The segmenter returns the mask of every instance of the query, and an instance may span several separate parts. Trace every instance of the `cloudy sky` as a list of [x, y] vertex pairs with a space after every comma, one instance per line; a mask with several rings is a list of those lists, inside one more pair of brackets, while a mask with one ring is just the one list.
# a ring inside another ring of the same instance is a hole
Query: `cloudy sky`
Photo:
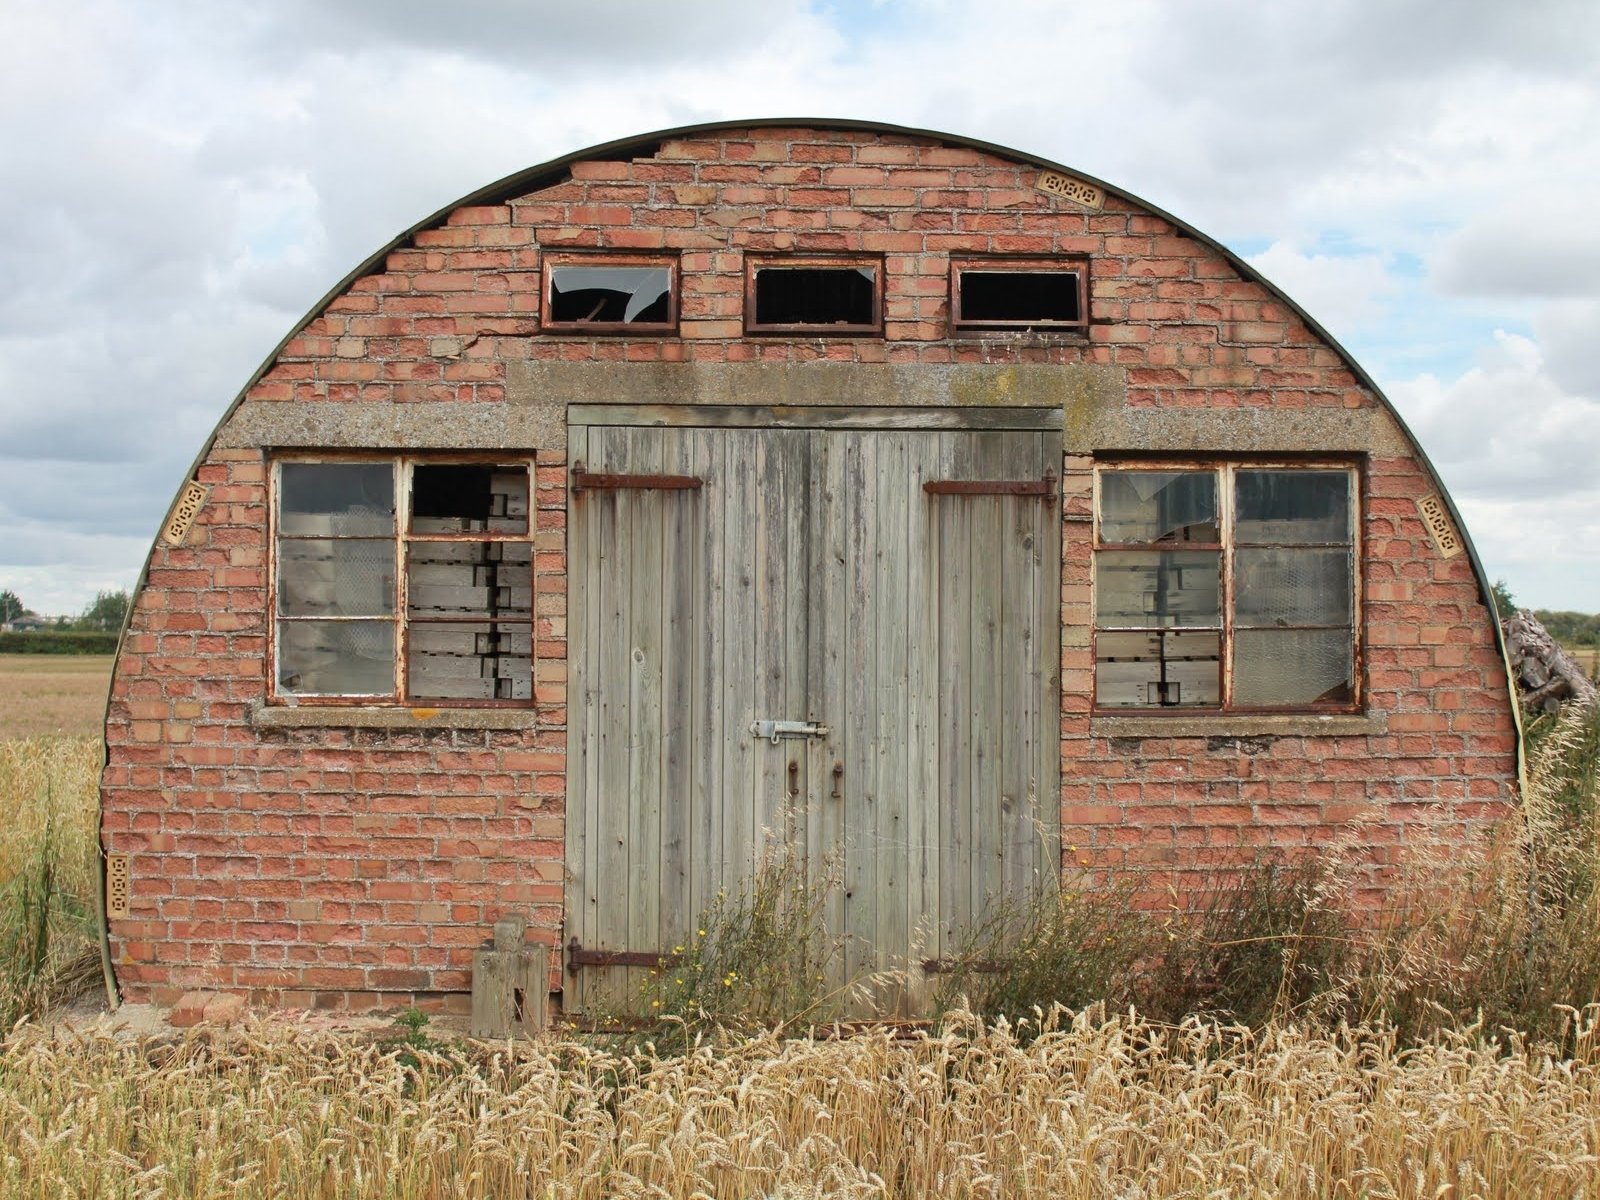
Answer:
[[668, 126], [746, 116], [842, 116], [938, 129], [1016, 147], [1094, 174], [1178, 215], [1246, 256], [1345, 343], [1395, 401], [1447, 479], [1489, 570], [1531, 606], [1600, 611], [1600, 7], [1590, 0], [1119, 0], [1115, 3], [1035, 0], [761, 0], [0, 0], [0, 582], [43, 613], [75, 612], [100, 588], [130, 587], [193, 454], [261, 359], [330, 285], [408, 225], [495, 178], [587, 145]]

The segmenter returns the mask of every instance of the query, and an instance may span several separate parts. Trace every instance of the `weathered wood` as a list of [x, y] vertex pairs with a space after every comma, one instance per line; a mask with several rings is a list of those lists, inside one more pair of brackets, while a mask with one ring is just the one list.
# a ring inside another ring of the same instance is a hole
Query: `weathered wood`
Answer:
[[[699, 911], [749, 878], [768, 839], [803, 855], [814, 878], [836, 863], [842, 879], [825, 906], [826, 930], [846, 944], [833, 984], [874, 972], [883, 983], [862, 1013], [925, 1012], [933, 983], [917, 968], [923, 958], [948, 955], [990, 900], [1031, 886], [1057, 820], [1056, 697], [1057, 502], [1046, 496], [926, 492], [928, 479], [1041, 476], [1060, 461], [1042, 434], [616, 426], [576, 430], [598, 471], [692, 474], [706, 481], [699, 491], [593, 493], [573, 508], [573, 745], [581, 758], [569, 787], [570, 931], [594, 963], [569, 982], [572, 1009], [593, 1001], [621, 1007], [639, 984], [645, 956], [691, 940]], [[771, 742], [750, 737], [754, 718], [815, 721], [828, 727], [822, 738]]]
[[546, 980], [548, 952], [543, 946], [515, 949], [478, 949], [473, 956], [471, 999], [471, 1035], [480, 1038], [497, 1038], [535, 1035], [547, 1025], [548, 988]]
[[1569, 701], [1589, 706], [1597, 702], [1597, 689], [1578, 663], [1557, 644], [1531, 612], [1522, 609], [1501, 623], [1508, 654], [1524, 708], [1530, 711], [1554, 712]]

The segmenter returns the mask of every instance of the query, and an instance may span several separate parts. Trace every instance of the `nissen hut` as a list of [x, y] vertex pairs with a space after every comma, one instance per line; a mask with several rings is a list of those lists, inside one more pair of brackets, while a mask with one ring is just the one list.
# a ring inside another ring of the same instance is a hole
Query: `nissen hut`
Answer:
[[221, 418], [154, 545], [114, 670], [103, 800], [110, 961], [125, 998], [169, 1002], [190, 989], [241, 993], [258, 1003], [350, 1007], [467, 1001], [475, 953], [502, 917], [521, 914], [554, 1001], [577, 1013], [683, 939], [720, 888], [734, 889], [774, 845], [840, 874], [826, 913], [856, 967], [904, 968], [911, 1004], [984, 909], [1071, 871], [1102, 882], [1138, 871], [1181, 889], [1255, 855], [1353, 845], [1374, 902], [1401, 856], [1467, 844], [1515, 803], [1517, 731], [1485, 578], [1440, 479], [1371, 378], [1305, 313], [1230, 251], [1178, 219], [1064, 165], [954, 136], [864, 123], [763, 121], [670, 130], [587, 150], [500, 181], [423, 221], [360, 266], [289, 333]]

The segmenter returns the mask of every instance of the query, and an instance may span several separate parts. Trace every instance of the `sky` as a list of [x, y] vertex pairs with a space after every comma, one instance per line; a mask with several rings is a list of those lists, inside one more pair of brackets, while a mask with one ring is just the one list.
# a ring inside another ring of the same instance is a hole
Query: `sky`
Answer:
[[1172, 213], [1240, 253], [1336, 336], [1387, 392], [1440, 471], [1491, 575], [1527, 606], [1600, 612], [1600, 4], [1590, 0], [1101, 0], [861, 0], [649, 0], [0, 0], [0, 583], [42, 614], [78, 612], [101, 589], [130, 588], [193, 457], [257, 365], [333, 284], [408, 226], [494, 179], [586, 146], [676, 125], [749, 117], [836, 116], [934, 129], [1013, 147], [1102, 179]]

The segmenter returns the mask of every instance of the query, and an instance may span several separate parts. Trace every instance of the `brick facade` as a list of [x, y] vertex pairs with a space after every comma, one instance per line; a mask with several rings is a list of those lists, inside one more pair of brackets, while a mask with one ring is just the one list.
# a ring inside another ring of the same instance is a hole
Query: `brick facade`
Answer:
[[[511, 444], [537, 456], [537, 656], [533, 715], [509, 727], [274, 725], [256, 715], [268, 685], [268, 446], [307, 442], [227, 435], [230, 427], [322, 427], [357, 409], [376, 414], [364, 445], [403, 449], [382, 431], [496, 420], [522, 402], [513, 382], [539, 363], [1089, 365], [1116, 377], [1120, 419], [1205, 413], [1207, 419], [1367, 418], [1388, 429], [1387, 405], [1294, 309], [1215, 246], [1117, 193], [1095, 212], [1036, 189], [1037, 165], [913, 134], [870, 129], [757, 127], [687, 132], [627, 153], [571, 162], [568, 177], [499, 200], [460, 207], [412, 235], [307, 321], [250, 387], [197, 468], [208, 498], [183, 544], [155, 546], [115, 668], [104, 780], [104, 851], [131, 857], [131, 915], [109, 923], [118, 979], [126, 997], [169, 1002], [190, 988], [243, 991], [268, 1002], [359, 1007], [459, 995], [468, 989], [471, 953], [504, 910], [529, 912], [537, 940], [558, 942], [563, 909], [566, 466], [561, 445]], [[1409, 847], [1457, 843], [1506, 810], [1515, 793], [1515, 730], [1494, 629], [1468, 555], [1440, 557], [1415, 504], [1439, 487], [1403, 435], [1389, 435], [1362, 455], [1361, 594], [1368, 722], [1352, 733], [1228, 723], [1176, 737], [1092, 715], [1089, 446], [1064, 455], [1062, 718], [1063, 838], [1068, 868], [1203, 872], [1258, 848], [1354, 842], [1377, 872]], [[539, 331], [541, 253], [578, 247], [681, 254], [681, 318], [678, 336], [571, 338]], [[744, 253], [880, 253], [886, 269], [881, 338], [743, 337]], [[949, 337], [949, 258], [971, 254], [1088, 256], [1092, 322], [1086, 336]]]

